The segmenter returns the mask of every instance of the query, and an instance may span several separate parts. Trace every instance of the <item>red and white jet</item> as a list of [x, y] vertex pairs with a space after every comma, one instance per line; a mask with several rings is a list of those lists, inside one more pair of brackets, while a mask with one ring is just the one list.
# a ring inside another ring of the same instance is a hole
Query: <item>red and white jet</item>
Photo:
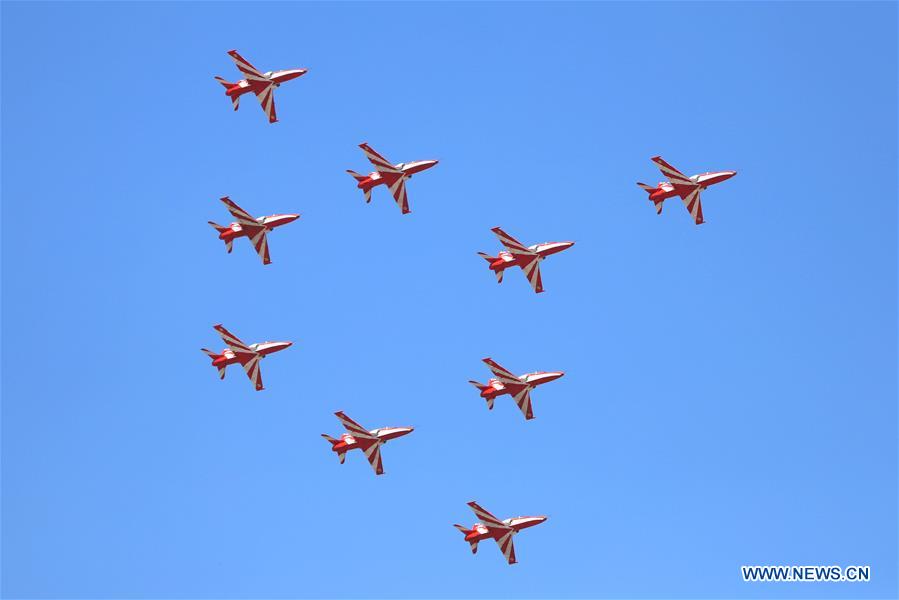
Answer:
[[292, 346], [292, 342], [286, 341], [269, 341], [247, 345], [220, 324], [214, 326], [227, 346], [222, 352], [218, 354], [206, 348], [200, 349], [212, 359], [212, 365], [217, 368], [221, 379], [225, 378], [226, 366], [238, 363], [242, 365], [248, 377], [254, 384], [257, 391], [264, 390], [259, 363], [266, 356]]
[[539, 371], [517, 376], [498, 364], [489, 357], [483, 359], [494, 375], [485, 385], [473, 380], [468, 381], [479, 389], [481, 397], [486, 399], [489, 411], [493, 409], [495, 397], [505, 394], [511, 395], [527, 420], [534, 419], [530, 395], [530, 391], [538, 386], [555, 380], [563, 376], [565, 372], [545, 372]]
[[654, 202], [657, 214], [661, 214], [664, 200], [674, 196], [680, 196], [685, 206], [697, 225], [704, 223], [700, 193], [710, 186], [724, 181], [734, 176], [737, 172], [731, 171], [709, 172], [688, 177], [663, 160], [660, 155], [652, 158], [668, 181], [661, 182], [655, 188], [640, 182], [636, 184], [648, 192], [650, 201]]
[[236, 220], [226, 227], [211, 221], [207, 222], [219, 232], [219, 239], [223, 239], [228, 253], [232, 253], [232, 245], [235, 238], [248, 237], [265, 265], [271, 264], [267, 239], [267, 233], [280, 226], [285, 225], [299, 218], [300, 214], [278, 214], [254, 218], [226, 196], [220, 199], [226, 206], [231, 214]]
[[547, 516], [522, 516], [506, 519], [501, 521], [473, 501], [468, 503], [480, 521], [468, 529], [458, 524], [453, 525], [465, 535], [465, 540], [470, 543], [472, 553], [476, 554], [479, 541], [494, 538], [510, 565], [517, 563], [512, 537], [523, 529], [537, 525], [546, 521]]
[[332, 450], [337, 453], [340, 464], [344, 464], [346, 452], [353, 449], [361, 449], [377, 475], [382, 475], [384, 471], [381, 456], [380, 447], [390, 440], [406, 435], [413, 431], [413, 427], [388, 427], [380, 428], [368, 431], [341, 411], [334, 413], [348, 432], [341, 434], [340, 439], [334, 438], [327, 434], [320, 434], [332, 444]]
[[536, 293], [544, 292], [539, 263], [548, 256], [565, 250], [573, 246], [575, 242], [548, 242], [525, 247], [517, 240], [498, 227], [491, 229], [506, 249], [494, 257], [482, 252], [477, 253], [488, 262], [490, 270], [495, 272], [498, 284], [502, 282], [504, 269], [517, 266], [521, 268]]
[[438, 160], [427, 160], [393, 164], [374, 150], [366, 143], [361, 143], [360, 147], [376, 170], [368, 175], [363, 175], [350, 170], [346, 170], [357, 182], [357, 187], [363, 190], [366, 203], [371, 202], [371, 189], [379, 185], [386, 185], [404, 215], [412, 211], [409, 209], [405, 182], [415, 174], [430, 168], [437, 164]]
[[231, 100], [235, 111], [238, 111], [240, 96], [246, 93], [253, 92], [258, 99], [271, 124], [277, 121], [274, 98], [274, 90], [287, 81], [300, 77], [306, 73], [308, 69], [296, 69], [265, 72], [261, 73], [235, 50], [230, 50], [229, 54], [245, 78], [235, 83], [229, 82], [218, 76], [214, 78], [225, 87], [225, 93]]

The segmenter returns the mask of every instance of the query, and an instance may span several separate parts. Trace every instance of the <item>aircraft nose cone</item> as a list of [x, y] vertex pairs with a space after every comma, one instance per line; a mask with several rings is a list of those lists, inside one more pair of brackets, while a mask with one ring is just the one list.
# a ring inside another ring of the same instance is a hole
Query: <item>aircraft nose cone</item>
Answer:
[[736, 171], [725, 171], [724, 174], [725, 175], [724, 179], [728, 179], [736, 175]]

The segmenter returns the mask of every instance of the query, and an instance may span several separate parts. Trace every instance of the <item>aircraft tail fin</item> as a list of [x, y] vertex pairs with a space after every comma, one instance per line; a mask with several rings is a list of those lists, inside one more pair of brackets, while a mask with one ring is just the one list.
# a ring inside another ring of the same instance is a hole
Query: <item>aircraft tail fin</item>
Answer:
[[[202, 348], [201, 351], [205, 353], [213, 362], [220, 356], [218, 354], [206, 348]], [[225, 366], [219, 366], [217, 368], [220, 379], [225, 379]]]
[[476, 387], [479, 391], [483, 392], [484, 390], [488, 388], [488, 386], [484, 384], [482, 384], [474, 380], [469, 380], [469, 383]]
[[[491, 265], [498, 260], [498, 257], [493, 257], [486, 253], [482, 252], [478, 252], [478, 255], [486, 261]], [[498, 283], [501, 283], [503, 279], [503, 270], [496, 270], [495, 273]]]
[[[658, 188], [649, 185], [641, 182], [637, 182], [637, 185], [643, 189], [651, 196]], [[653, 200], [651, 199], [654, 203], [657, 214], [661, 214], [664, 200]]]
[[[323, 438], [332, 444], [332, 449], [342, 441], [333, 437], [327, 434], [321, 434]], [[344, 464], [346, 452], [337, 452], [340, 464]]]
[[[215, 78], [224, 88], [225, 86], [226, 92], [237, 84], [230, 82], [221, 77], [217, 76]], [[238, 110], [239, 104], [239, 95], [235, 95], [230, 97], [235, 111]]]
[[[464, 526], [457, 524], [452, 525], [459, 530], [463, 535], [467, 537], [471, 530], [466, 529]], [[470, 545], [472, 553], [477, 554], [478, 540], [474, 540], [469, 540]]]
[[[225, 227], [216, 223], [212, 221], [208, 221], [208, 224], [212, 226], [220, 234], [230, 229], [229, 227]], [[232, 252], [232, 247], [233, 239], [225, 239], [224, 242], [225, 243], [227, 252], [230, 253]]]
[[367, 176], [358, 173], [352, 170], [347, 169], [349, 170], [345, 171], [352, 176], [357, 182], [364, 180]]
[[[481, 392], [482, 392], [490, 387], [473, 380], [468, 381], [477, 388]], [[490, 397], [485, 397], [489, 410], [493, 410], [494, 398]]]
[[221, 233], [228, 230], [230, 228], [218, 224], [212, 221], [208, 221], [208, 224], [214, 228], [214, 229], [220, 233]]
[[[347, 169], [346, 172], [352, 176], [357, 182], [361, 182], [367, 178], [367, 176], [358, 173], [352, 170]], [[366, 203], [370, 203], [371, 199], [371, 189], [363, 189], [364, 195]]]

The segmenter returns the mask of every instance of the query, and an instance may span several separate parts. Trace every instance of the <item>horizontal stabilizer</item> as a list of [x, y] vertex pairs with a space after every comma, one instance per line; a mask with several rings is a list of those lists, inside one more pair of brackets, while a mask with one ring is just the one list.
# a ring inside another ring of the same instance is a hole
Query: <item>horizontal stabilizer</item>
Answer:
[[[470, 545], [472, 553], [475, 554], [477, 553], [478, 542], [477, 538], [473, 540], [469, 540]], [[466, 536], [472, 531], [467, 529], [463, 526], [458, 524], [454, 524], [455, 529], [456, 528]]]
[[488, 388], [488, 386], [486, 385], [473, 380], [469, 380], [469, 383], [476, 387], [479, 391], [483, 392], [484, 390]]
[[361, 181], [367, 178], [367, 176], [348, 169], [346, 172], [352, 176], [356, 181]]

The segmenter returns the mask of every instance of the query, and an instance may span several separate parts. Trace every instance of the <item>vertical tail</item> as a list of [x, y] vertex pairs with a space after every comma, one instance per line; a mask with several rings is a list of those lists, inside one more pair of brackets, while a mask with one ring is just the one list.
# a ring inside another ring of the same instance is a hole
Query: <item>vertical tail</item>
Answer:
[[[650, 196], [659, 189], [640, 182], [637, 182], [637, 185], [646, 191]], [[649, 199], [654, 203], [656, 210], [657, 214], [661, 214], [664, 200], [655, 200], [651, 198]]]
[[[478, 255], [486, 261], [491, 265], [498, 260], [498, 257], [493, 257], [486, 253], [482, 252], [478, 252]], [[501, 283], [503, 279], [503, 270], [498, 268], [495, 273], [498, 283]]]
[[[220, 356], [209, 349], [203, 348], [200, 350], [205, 353], [213, 362]], [[221, 380], [225, 378], [225, 366], [220, 366], [216, 367], [218, 371]]]
[[[487, 389], [489, 389], [489, 386], [485, 385], [473, 380], [468, 381], [473, 385], [482, 393]], [[493, 410], [494, 401], [494, 397], [485, 397], [489, 410]]]
[[[471, 531], [467, 529], [464, 526], [457, 524], [452, 525], [459, 530], [466, 538]], [[473, 554], [477, 554], [478, 540], [468, 540], [470, 544], [471, 550]]]
[[[220, 235], [230, 229], [229, 227], [225, 227], [214, 222], [208, 220], [208, 224], [214, 228]], [[228, 253], [231, 253], [233, 240], [229, 239], [225, 239], [224, 241]]]
[[[345, 171], [352, 176], [357, 182], [361, 182], [367, 179], [367, 176], [366, 176], [349, 169]], [[371, 199], [371, 189], [362, 188], [363, 190], [366, 203], [370, 203]]]
[[363, 180], [367, 178], [367, 176], [363, 175], [360, 174], [352, 170], [347, 169], [349, 170], [345, 171], [350, 174], [357, 182], [361, 182]]
[[[327, 434], [321, 434], [322, 437], [332, 444], [332, 449], [342, 441]], [[345, 452], [337, 452], [340, 464], [343, 464], [345, 460]]]
[[[235, 83], [229, 82], [222, 77], [216, 76], [215, 78], [226, 90], [226, 92], [236, 85]], [[235, 95], [230, 97], [235, 111], [238, 110], [239, 104], [239, 95]]]

